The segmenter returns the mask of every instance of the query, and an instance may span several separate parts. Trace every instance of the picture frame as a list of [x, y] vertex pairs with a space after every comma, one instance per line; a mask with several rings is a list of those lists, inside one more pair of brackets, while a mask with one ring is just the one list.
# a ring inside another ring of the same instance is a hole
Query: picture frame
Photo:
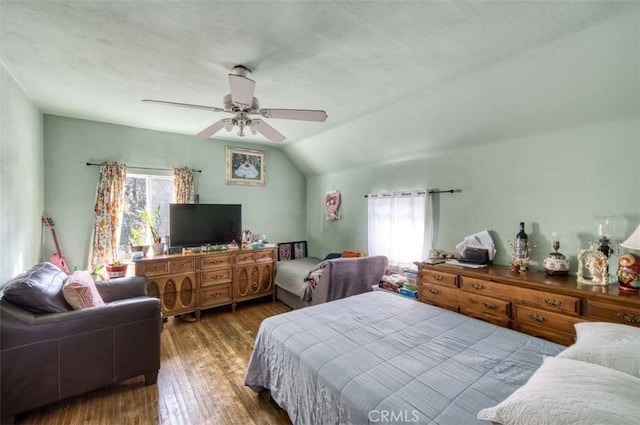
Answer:
[[[578, 260], [577, 281], [580, 283], [592, 285], [604, 286], [608, 285], [608, 259], [606, 255], [597, 249], [582, 249], [578, 255]], [[584, 276], [590, 276], [590, 278]]]
[[226, 146], [225, 148], [226, 162], [226, 184], [260, 186], [265, 186], [265, 152], [263, 151]]

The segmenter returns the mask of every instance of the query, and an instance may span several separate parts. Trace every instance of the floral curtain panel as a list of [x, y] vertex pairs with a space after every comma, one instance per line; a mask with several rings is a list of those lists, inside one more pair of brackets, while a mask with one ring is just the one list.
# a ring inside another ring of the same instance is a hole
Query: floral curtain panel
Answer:
[[122, 222], [124, 198], [124, 189], [126, 181], [126, 164], [113, 162], [101, 164], [100, 174], [96, 192], [96, 197], [94, 209], [95, 215], [91, 243], [91, 250], [89, 256], [89, 269], [93, 270], [97, 265], [111, 263], [117, 260], [118, 243]]
[[192, 169], [188, 167], [173, 167], [174, 176], [173, 180], [174, 190], [174, 198], [176, 203], [195, 203], [195, 192], [194, 175]]

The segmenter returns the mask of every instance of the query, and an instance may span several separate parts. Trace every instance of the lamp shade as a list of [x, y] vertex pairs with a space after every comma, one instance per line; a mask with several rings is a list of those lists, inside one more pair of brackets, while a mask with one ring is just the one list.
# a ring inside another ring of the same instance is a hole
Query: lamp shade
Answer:
[[620, 245], [626, 248], [638, 250], [640, 250], [640, 225], [638, 225], [638, 226], [632, 234], [623, 242]]

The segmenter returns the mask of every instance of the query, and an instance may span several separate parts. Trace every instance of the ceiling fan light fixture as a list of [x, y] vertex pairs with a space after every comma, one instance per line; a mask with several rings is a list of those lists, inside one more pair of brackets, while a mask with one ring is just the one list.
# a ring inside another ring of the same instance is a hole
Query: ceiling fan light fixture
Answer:
[[255, 96], [255, 81], [249, 78], [252, 71], [241, 65], [235, 65], [228, 77], [230, 93], [223, 97], [223, 108], [201, 105], [173, 102], [161, 100], [143, 99], [142, 102], [154, 103], [163, 105], [198, 109], [213, 112], [222, 112], [232, 114], [231, 118], [221, 119], [206, 128], [195, 136], [205, 140], [223, 128], [230, 133], [235, 126], [239, 127], [238, 136], [244, 137], [244, 130], [247, 125], [253, 135], [259, 134], [273, 142], [282, 142], [286, 137], [260, 118], [251, 118], [252, 115], [260, 115], [267, 118], [319, 122], [324, 122], [327, 118], [326, 112], [321, 110], [285, 109], [260, 108], [259, 100]]

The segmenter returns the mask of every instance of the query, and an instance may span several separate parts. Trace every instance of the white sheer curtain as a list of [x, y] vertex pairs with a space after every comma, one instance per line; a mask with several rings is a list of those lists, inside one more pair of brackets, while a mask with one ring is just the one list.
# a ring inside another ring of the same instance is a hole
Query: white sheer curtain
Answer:
[[432, 248], [433, 218], [428, 194], [425, 190], [375, 194], [368, 194], [368, 255], [384, 255], [388, 257], [390, 266], [396, 266], [400, 267], [412, 265], [414, 261], [420, 261], [427, 257], [428, 251]]

